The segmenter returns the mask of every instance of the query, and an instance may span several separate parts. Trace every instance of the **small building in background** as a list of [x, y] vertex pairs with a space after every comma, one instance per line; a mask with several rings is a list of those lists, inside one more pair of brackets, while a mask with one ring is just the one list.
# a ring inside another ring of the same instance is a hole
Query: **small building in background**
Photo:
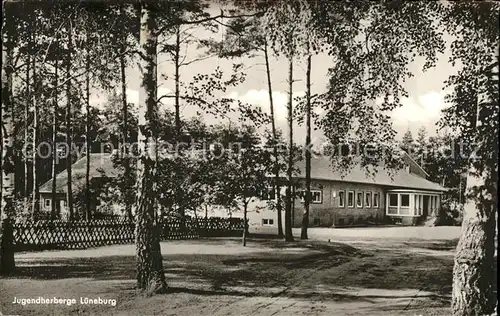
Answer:
[[[52, 191], [52, 186], [53, 180], [51, 179], [42, 185], [39, 190], [40, 210], [42, 217], [48, 217], [52, 208], [52, 203], [56, 203], [56, 214], [58, 218], [63, 219], [68, 218], [69, 213], [67, 205], [67, 190], [68, 183], [67, 170], [63, 170], [56, 175], [56, 201], [53, 200]], [[89, 175], [91, 186], [93, 193], [91, 207], [94, 211], [98, 207], [95, 194], [105, 187], [105, 182], [110, 178], [115, 177], [119, 174], [119, 170], [114, 166], [112, 158], [113, 153], [90, 153], [90, 170]], [[72, 189], [75, 201], [77, 200], [76, 196], [84, 192], [86, 183], [85, 176], [87, 159], [85, 155], [76, 161], [72, 166]]]

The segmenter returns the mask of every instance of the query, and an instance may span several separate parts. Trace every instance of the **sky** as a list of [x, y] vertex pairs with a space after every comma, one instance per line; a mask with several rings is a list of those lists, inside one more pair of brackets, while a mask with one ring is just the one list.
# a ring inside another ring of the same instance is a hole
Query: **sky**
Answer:
[[[439, 56], [436, 66], [424, 72], [422, 71], [423, 59], [418, 59], [410, 65], [410, 71], [415, 75], [403, 84], [410, 96], [401, 99], [401, 106], [392, 112], [393, 128], [397, 131], [399, 139], [409, 129], [415, 137], [419, 128], [424, 127], [430, 136], [435, 135], [437, 127], [436, 123], [440, 119], [442, 110], [446, 107], [445, 98], [444, 81], [457, 70], [448, 63], [449, 53], [449, 44], [443, 55]], [[269, 104], [266, 74], [262, 56], [251, 59], [243, 58], [232, 60], [219, 59], [214, 57], [181, 68], [181, 80], [189, 81], [195, 75], [199, 73], [211, 73], [218, 65], [223, 70], [230, 71], [233, 62], [243, 62], [246, 69], [246, 81], [228, 91], [226, 97], [235, 98], [261, 108], [269, 114]], [[283, 58], [272, 57], [270, 61], [271, 65], [273, 98], [274, 99], [277, 127], [287, 131], [286, 117], [288, 66], [288, 61]], [[325, 91], [328, 79], [327, 72], [331, 64], [330, 57], [326, 55], [315, 55], [312, 60], [312, 93], [320, 93]], [[158, 71], [158, 95], [171, 94], [174, 88], [173, 75], [174, 70], [166, 55], [160, 55]], [[127, 97], [130, 102], [137, 104], [139, 99], [139, 91], [140, 73], [136, 64], [132, 63], [127, 69]], [[297, 61], [294, 65], [294, 95], [303, 95], [305, 90], [305, 64]], [[106, 93], [93, 91], [92, 103], [97, 106], [104, 103], [107, 98]], [[197, 50], [196, 45], [191, 45], [185, 52], [188, 61], [197, 57], [201, 52]], [[182, 117], [188, 117], [196, 114], [196, 109], [183, 107]], [[305, 132], [305, 126], [295, 126], [295, 134], [299, 139]], [[313, 141], [323, 139], [321, 131], [314, 131], [313, 136]], [[194, 35], [201, 38], [207, 35], [204, 30], [195, 30]], [[208, 124], [216, 123], [219, 119], [203, 116]], [[164, 106], [173, 110], [172, 99], [168, 99]], [[223, 35], [222, 31], [213, 35], [222, 39]], [[167, 75], [171, 79], [163, 80], [161, 75]]]

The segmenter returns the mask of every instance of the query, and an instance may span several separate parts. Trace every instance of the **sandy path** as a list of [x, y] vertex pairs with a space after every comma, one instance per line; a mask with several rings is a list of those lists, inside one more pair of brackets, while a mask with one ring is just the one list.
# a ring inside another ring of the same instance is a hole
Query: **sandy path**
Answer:
[[[22, 315], [222, 315], [254, 316], [259, 315], [448, 315], [449, 297], [416, 288], [399, 288], [390, 284], [384, 288], [377, 288], [372, 285], [364, 286], [362, 277], [355, 278], [354, 286], [339, 286], [334, 282], [321, 282], [321, 278], [325, 277], [324, 265], [316, 263], [309, 268], [303, 267], [295, 272], [293, 282], [285, 286], [263, 287], [246, 280], [236, 285], [222, 283], [221, 288], [214, 289], [213, 280], [203, 275], [184, 275], [184, 266], [189, 264], [193, 255], [204, 258], [222, 256], [236, 259], [247, 256], [263, 258], [300, 252], [315, 253], [311, 249], [299, 248], [274, 248], [266, 246], [259, 242], [251, 242], [249, 247], [242, 248], [237, 240], [218, 240], [176, 241], [162, 243], [162, 253], [173, 256], [166, 276], [173, 293], [148, 297], [138, 296], [133, 289], [133, 266], [123, 273], [124, 277], [107, 279], [105, 274], [94, 276], [85, 270], [80, 274], [69, 274], [69, 279], [52, 278], [46, 279], [18, 278], [0, 279], [0, 311], [5, 314], [14, 313]], [[448, 261], [454, 253], [452, 249], [439, 250], [422, 248], [418, 243], [433, 244], [447, 243], [443, 231], [430, 233], [431, 236], [440, 235], [437, 240], [416, 237], [426, 232], [413, 228], [406, 230], [388, 230], [383, 232], [383, 228], [378, 232], [372, 229], [329, 230], [325, 229], [310, 229], [311, 239], [337, 239], [359, 249], [370, 251], [389, 251], [398, 258], [417, 254], [423, 258], [445, 257]], [[126, 260], [133, 263], [134, 245], [118, 245], [93, 249], [66, 251], [49, 251], [34, 253], [22, 253], [15, 255], [19, 265], [31, 266], [57, 259], [61, 262], [70, 262], [75, 269], [86, 259], [114, 260], [114, 264]], [[66, 297], [97, 296], [117, 299], [117, 306], [63, 306], [55, 308], [48, 306], [12, 306], [12, 297], [35, 297], [39, 295]], [[226, 271], [248, 268], [244, 265], [222, 265]], [[365, 263], [376, 263], [376, 258], [367, 257], [358, 259]], [[453, 239], [457, 231], [450, 229], [446, 238]], [[348, 273], [362, 273], [363, 271], [349, 272], [348, 263], [341, 267]], [[380, 236], [394, 236], [382, 242]], [[113, 267], [107, 267], [112, 274]], [[213, 263], [221, 265], [220, 260]], [[269, 268], [273, 265], [262, 265]], [[346, 275], [347, 278], [356, 276]]]

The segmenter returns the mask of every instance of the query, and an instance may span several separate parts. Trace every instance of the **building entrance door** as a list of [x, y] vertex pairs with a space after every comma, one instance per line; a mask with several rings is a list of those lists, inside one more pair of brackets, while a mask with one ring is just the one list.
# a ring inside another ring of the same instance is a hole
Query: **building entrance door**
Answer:
[[424, 195], [423, 198], [423, 216], [425, 219], [428, 215], [429, 217], [429, 198], [431, 198], [427, 195]]

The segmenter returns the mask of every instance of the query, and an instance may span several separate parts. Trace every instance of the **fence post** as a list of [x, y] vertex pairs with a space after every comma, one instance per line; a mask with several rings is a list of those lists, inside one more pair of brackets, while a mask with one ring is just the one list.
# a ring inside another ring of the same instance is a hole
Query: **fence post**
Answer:
[[14, 253], [14, 247], [13, 243], [14, 241], [12, 220], [7, 216], [2, 222], [0, 249], [0, 269], [1, 274], [9, 274], [13, 272], [15, 268]]

